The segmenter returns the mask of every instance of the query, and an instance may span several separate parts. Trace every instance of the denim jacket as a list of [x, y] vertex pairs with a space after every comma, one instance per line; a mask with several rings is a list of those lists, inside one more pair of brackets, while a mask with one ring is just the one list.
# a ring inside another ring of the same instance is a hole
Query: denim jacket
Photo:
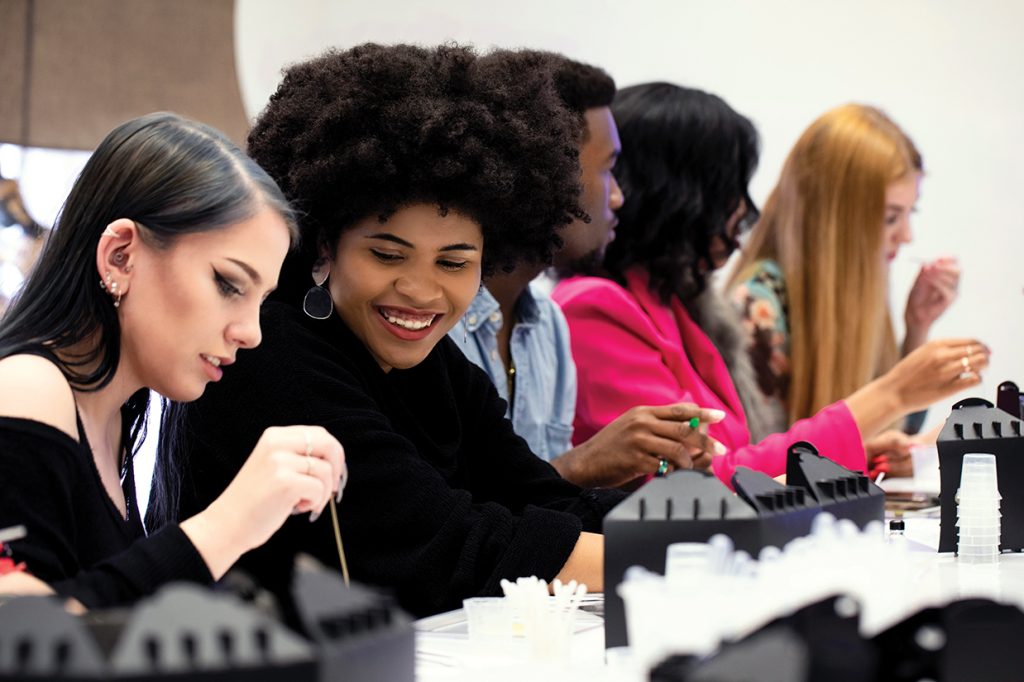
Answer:
[[[536, 284], [531, 284], [521, 295], [516, 305], [518, 321], [513, 329], [510, 341], [511, 356], [516, 369], [514, 402], [506, 411], [516, 433], [526, 440], [533, 452], [548, 462], [571, 448], [572, 427], [576, 402], [576, 372], [571, 353], [568, 327], [560, 308]], [[498, 352], [497, 334], [502, 325], [502, 316], [498, 303], [485, 287], [481, 288], [462, 320], [448, 333], [471, 361], [487, 372], [501, 397], [508, 403], [509, 397], [508, 375]]]

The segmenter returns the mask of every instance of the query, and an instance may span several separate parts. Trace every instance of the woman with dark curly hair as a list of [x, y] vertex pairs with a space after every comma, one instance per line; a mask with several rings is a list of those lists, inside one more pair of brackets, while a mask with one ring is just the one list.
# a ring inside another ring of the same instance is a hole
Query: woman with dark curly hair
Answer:
[[[499, 580], [527, 575], [581, 579], [600, 590], [603, 543], [598, 533], [603, 514], [622, 497], [617, 492], [582, 489], [563, 480], [550, 465], [533, 455], [504, 417], [505, 409], [487, 375], [470, 363], [446, 335], [464, 313], [480, 286], [481, 275], [529, 256], [547, 258], [558, 243], [557, 227], [567, 225], [578, 211], [577, 123], [561, 106], [547, 73], [528, 55], [505, 54], [478, 59], [469, 48], [446, 46], [433, 49], [369, 44], [292, 66], [250, 135], [250, 150], [301, 211], [302, 248], [286, 260], [278, 290], [263, 313], [264, 344], [239, 362], [230, 376], [184, 414], [188, 481], [182, 490], [180, 512], [185, 515], [214, 496], [245, 460], [250, 441], [267, 425], [299, 421], [321, 425], [343, 442], [352, 481], [338, 510], [352, 578], [393, 589], [404, 608], [419, 616], [458, 607], [464, 597], [500, 593]], [[312, 524], [297, 518], [243, 563], [259, 581], [276, 591], [286, 589], [293, 556], [301, 550], [335, 566], [339, 559], [329, 518]]]
[[575, 438], [586, 439], [625, 409], [640, 404], [665, 404], [685, 400], [726, 412], [727, 418], [710, 426], [708, 432], [731, 450], [712, 462], [717, 476], [729, 483], [736, 466], [745, 465], [773, 476], [784, 473], [787, 446], [802, 439], [814, 443], [822, 454], [853, 470], [865, 469], [864, 437], [872, 436], [897, 418], [980, 381], [977, 375], [961, 376], [960, 362], [936, 350], [935, 344], [964, 345], [969, 342], [934, 342], [916, 350], [884, 376], [779, 433], [750, 444], [772, 428], [746, 354], [745, 337], [729, 304], [715, 300], [707, 281], [712, 272], [723, 265], [736, 246], [738, 235], [756, 213], [746, 189], [758, 158], [756, 133], [751, 123], [714, 95], [665, 83], [651, 83], [620, 90], [612, 107], [623, 145], [616, 174], [629, 200], [620, 211], [616, 240], [609, 246], [601, 272], [562, 281], [553, 293], [568, 319], [579, 382]]

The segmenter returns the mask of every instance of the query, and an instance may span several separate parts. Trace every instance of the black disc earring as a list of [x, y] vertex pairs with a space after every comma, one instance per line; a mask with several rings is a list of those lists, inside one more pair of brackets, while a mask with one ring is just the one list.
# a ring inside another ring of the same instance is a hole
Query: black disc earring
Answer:
[[314, 268], [314, 286], [309, 289], [304, 297], [303, 306], [303, 310], [305, 314], [314, 319], [322, 320], [327, 319], [332, 315], [334, 307], [332, 298], [329, 291], [323, 285], [329, 276], [325, 273], [319, 283]]

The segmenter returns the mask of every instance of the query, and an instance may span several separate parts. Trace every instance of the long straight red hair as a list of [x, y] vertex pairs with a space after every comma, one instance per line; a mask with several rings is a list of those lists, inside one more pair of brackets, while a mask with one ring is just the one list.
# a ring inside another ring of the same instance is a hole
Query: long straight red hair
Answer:
[[791, 381], [786, 403], [790, 422], [809, 416], [825, 406], [847, 396], [889, 369], [899, 358], [888, 303], [888, 284], [883, 249], [886, 188], [892, 183], [922, 170], [922, 158], [907, 135], [879, 109], [850, 103], [827, 112], [810, 125], [789, 154], [780, 177], [748, 239], [730, 281], [730, 287], [745, 279], [760, 260], [774, 259], [783, 270], [788, 300]]

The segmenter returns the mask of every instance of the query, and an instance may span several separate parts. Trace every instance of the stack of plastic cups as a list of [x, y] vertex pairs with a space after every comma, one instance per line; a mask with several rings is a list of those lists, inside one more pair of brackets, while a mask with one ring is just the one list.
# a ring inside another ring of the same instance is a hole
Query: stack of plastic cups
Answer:
[[981, 564], [994, 563], [998, 560], [1000, 540], [1000, 496], [997, 483], [997, 473], [995, 456], [991, 454], [966, 454], [963, 458], [960, 488], [957, 494], [958, 557], [961, 563]]

